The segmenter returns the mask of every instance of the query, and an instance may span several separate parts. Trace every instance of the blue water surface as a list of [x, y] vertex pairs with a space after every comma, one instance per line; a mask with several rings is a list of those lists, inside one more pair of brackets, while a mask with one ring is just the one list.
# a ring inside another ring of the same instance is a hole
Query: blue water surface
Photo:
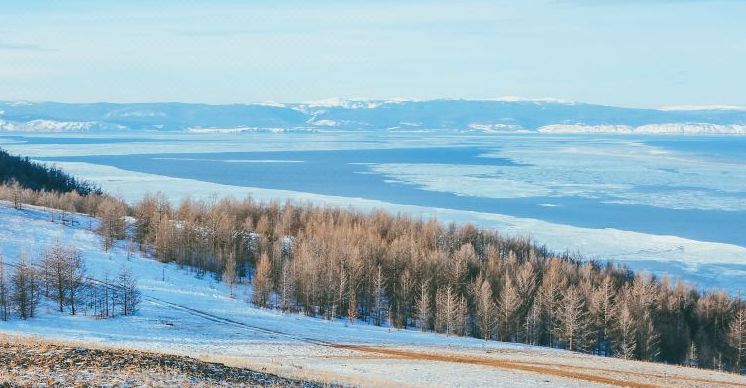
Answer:
[[[502, 214], [539, 219], [557, 223], [590, 228], [614, 228], [655, 234], [674, 235], [697, 240], [729, 243], [746, 246], [746, 212], [717, 210], [681, 210], [642, 205], [608, 203], [609, 198], [588, 198], [572, 196], [496, 199], [425, 190], [414, 185], [389, 181], [387, 177], [372, 171], [368, 164], [393, 163], [426, 163], [431, 164], [520, 166], [508, 159], [479, 157], [484, 153], [493, 152], [507, 144], [497, 146], [457, 146], [418, 148], [304, 151], [239, 152], [109, 155], [45, 158], [45, 160], [82, 162], [111, 166], [126, 170], [238, 186], [269, 188], [339, 196], [379, 200], [397, 204], [444, 208]], [[742, 156], [746, 140], [693, 139], [685, 138], [681, 140], [663, 139], [643, 140], [648, 144], [677, 151], [706, 154], [713, 158], [736, 160]], [[670, 187], [651, 185], [636, 188], [641, 191], [665, 193]], [[711, 195], [720, 195], [714, 190]], [[556, 206], [541, 206], [548, 203]]]

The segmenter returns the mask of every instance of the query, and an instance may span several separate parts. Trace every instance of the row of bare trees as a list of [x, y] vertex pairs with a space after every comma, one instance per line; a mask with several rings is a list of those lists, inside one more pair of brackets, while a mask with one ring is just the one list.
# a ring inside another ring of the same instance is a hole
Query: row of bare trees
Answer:
[[[24, 205], [42, 206], [53, 210], [48, 212], [52, 221], [71, 226], [80, 226], [94, 229], [101, 235], [103, 248], [107, 250], [111, 248], [115, 241], [126, 238], [126, 219], [128, 208], [124, 201], [115, 197], [97, 192], [91, 192], [85, 195], [80, 194], [76, 191], [61, 193], [50, 191], [39, 191], [25, 188], [15, 181], [5, 184], [0, 184], [0, 200], [12, 202], [13, 207], [18, 210], [22, 209]], [[80, 225], [75, 213], [81, 213], [99, 218], [97, 224]]]
[[68, 212], [76, 212], [94, 215], [97, 214], [96, 209], [102, 201], [113, 198], [104, 194], [92, 193], [84, 195], [74, 191], [61, 193], [53, 191], [42, 191], [30, 189], [24, 187], [16, 181], [12, 181], [8, 183], [0, 185], [0, 200], [12, 202], [15, 207], [20, 209], [24, 204], [29, 205], [42, 206]]
[[38, 280], [37, 273], [25, 256], [21, 255], [19, 259], [18, 264], [14, 266], [12, 271], [8, 271], [6, 265], [2, 256], [0, 256], [0, 319], [7, 320], [15, 313], [22, 319], [27, 319], [35, 316], [41, 293]]
[[469, 225], [457, 226], [378, 211], [367, 213], [351, 210], [227, 199], [203, 201], [186, 200], [175, 206], [160, 195], [147, 195], [128, 211], [136, 219], [132, 237], [141, 248], [163, 261], [189, 266], [201, 275], [210, 272], [233, 287], [242, 281], [252, 281], [250, 300], [258, 305], [333, 319], [341, 318], [403, 328], [416, 327], [426, 331], [555, 347], [610, 356], [742, 371], [746, 362], [746, 302], [721, 291], [700, 291], [680, 281], [640, 274], [612, 264], [600, 264], [564, 254], [555, 254], [527, 239], [513, 238]]
[[7, 320], [15, 315], [22, 319], [32, 318], [36, 315], [40, 301], [49, 300], [60, 313], [67, 312], [73, 315], [80, 314], [90, 314], [97, 318], [108, 318], [118, 314], [127, 315], [134, 314], [141, 299], [136, 280], [129, 268], [124, 265], [116, 276], [111, 279], [107, 276], [101, 281], [87, 275], [84, 262], [78, 250], [71, 246], [66, 246], [58, 243], [45, 250], [36, 261], [21, 252], [16, 263], [5, 262], [0, 255], [0, 319]]

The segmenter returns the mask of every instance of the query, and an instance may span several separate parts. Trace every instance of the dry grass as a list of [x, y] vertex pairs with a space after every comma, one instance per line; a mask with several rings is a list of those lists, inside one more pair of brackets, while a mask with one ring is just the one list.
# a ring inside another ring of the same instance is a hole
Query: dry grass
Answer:
[[177, 387], [228, 386], [233, 387], [256, 386], [287, 387], [321, 387], [327, 385], [303, 380], [283, 378], [273, 374], [201, 361], [193, 358], [130, 350], [98, 348], [80, 345], [45, 342], [24, 337], [2, 337], [0, 341], [0, 365], [4, 365], [0, 372], [0, 387], [63, 387], [92, 386], [137, 387], [141, 386], [158, 387]]

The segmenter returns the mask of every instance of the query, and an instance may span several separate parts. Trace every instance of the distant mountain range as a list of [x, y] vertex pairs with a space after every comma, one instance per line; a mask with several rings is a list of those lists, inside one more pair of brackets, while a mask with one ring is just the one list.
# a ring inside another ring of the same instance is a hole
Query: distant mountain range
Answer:
[[215, 105], [182, 103], [106, 103], [0, 102], [0, 131], [78, 132], [87, 131], [177, 131], [200, 132], [290, 131], [373, 130], [407, 131], [446, 130], [481, 132], [598, 133], [663, 134], [746, 134], [746, 109], [735, 107], [687, 107], [659, 109], [624, 108], [547, 99], [533, 100], [505, 98], [490, 100], [468, 100], [450, 99], [428, 100], [340, 100], [336, 99], [294, 104], [265, 103], [257, 104]]

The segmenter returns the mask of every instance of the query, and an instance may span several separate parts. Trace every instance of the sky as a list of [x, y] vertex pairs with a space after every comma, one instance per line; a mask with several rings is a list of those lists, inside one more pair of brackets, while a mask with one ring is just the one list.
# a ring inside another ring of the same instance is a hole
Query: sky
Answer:
[[651, 0], [393, 1], [389, 0], [243, 1], [61, 1], [13, 0], [0, 2], [0, 100], [83, 102], [131, 102], [174, 101], [215, 103], [296, 102], [330, 98], [490, 98], [508, 96], [539, 98], [551, 97], [618, 106], [651, 107], [678, 105], [746, 105], [746, 0]]

